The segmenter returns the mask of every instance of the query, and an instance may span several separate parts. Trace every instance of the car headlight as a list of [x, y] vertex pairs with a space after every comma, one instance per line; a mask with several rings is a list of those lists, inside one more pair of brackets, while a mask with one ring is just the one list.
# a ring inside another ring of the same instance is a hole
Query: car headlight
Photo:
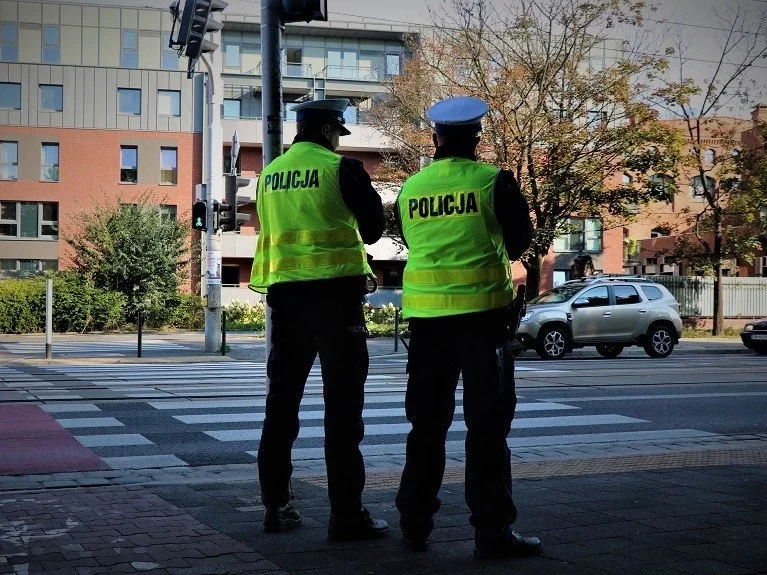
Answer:
[[527, 311], [523, 316], [521, 319], [522, 322], [525, 322], [530, 320], [534, 314], [534, 311]]
[[752, 331], [754, 327], [754, 325], [752, 324], [746, 324], [744, 327], [744, 331]]

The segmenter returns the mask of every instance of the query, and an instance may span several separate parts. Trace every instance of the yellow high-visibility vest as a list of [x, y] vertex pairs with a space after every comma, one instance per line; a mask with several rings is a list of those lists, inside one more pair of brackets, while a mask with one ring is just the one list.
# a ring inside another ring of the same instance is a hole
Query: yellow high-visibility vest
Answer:
[[309, 142], [300, 142], [292, 145], [286, 153], [272, 161], [262, 172], [259, 178], [257, 194], [257, 211], [261, 227], [256, 248], [249, 287], [255, 291], [265, 293], [271, 285], [278, 283], [372, 274], [355, 217], [342, 200], [338, 175], [341, 156], [317, 144]]
[[496, 218], [493, 203], [493, 191], [499, 168], [462, 158], [451, 157], [437, 160], [406, 181], [396, 201], [404, 237], [408, 245], [408, 260], [404, 271], [402, 304], [404, 317], [439, 317], [494, 309], [510, 304], [514, 294], [502, 229]]

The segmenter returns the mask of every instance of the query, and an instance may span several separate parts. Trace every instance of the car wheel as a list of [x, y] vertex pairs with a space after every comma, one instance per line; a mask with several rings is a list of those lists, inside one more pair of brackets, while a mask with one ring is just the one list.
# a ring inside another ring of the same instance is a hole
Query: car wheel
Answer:
[[602, 356], [606, 358], [614, 358], [619, 356], [623, 350], [624, 346], [616, 344], [597, 344], [596, 347], [597, 352]]
[[566, 332], [563, 328], [556, 326], [544, 327], [539, 334], [536, 351], [541, 359], [560, 359], [566, 354], [568, 345], [568, 336]]
[[675, 344], [672, 336], [671, 329], [667, 325], [661, 324], [653, 327], [649, 330], [646, 336], [646, 341], [644, 345], [645, 352], [652, 358], [663, 358], [667, 357], [672, 353]]

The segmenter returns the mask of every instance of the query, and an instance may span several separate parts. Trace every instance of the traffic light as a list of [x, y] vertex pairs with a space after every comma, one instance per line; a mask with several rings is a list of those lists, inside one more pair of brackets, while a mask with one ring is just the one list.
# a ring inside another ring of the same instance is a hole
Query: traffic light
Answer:
[[243, 223], [247, 222], [250, 218], [249, 214], [239, 212], [239, 208], [251, 202], [251, 197], [246, 195], [237, 195], [237, 189], [250, 185], [250, 179], [246, 178], [242, 178], [232, 174], [228, 174], [224, 176], [225, 184], [225, 196], [224, 203], [218, 204], [217, 208], [218, 218], [217, 227], [223, 231], [233, 231], [238, 230]]
[[212, 52], [219, 46], [205, 39], [205, 34], [210, 31], [219, 30], [223, 27], [221, 23], [211, 18], [211, 13], [224, 10], [229, 4], [223, 0], [186, 0], [181, 17], [181, 21], [177, 38], [173, 44], [184, 47], [184, 54], [189, 58], [188, 67], [188, 77], [192, 77], [197, 61], [203, 53]]
[[207, 206], [205, 202], [200, 200], [195, 202], [192, 209], [192, 229], [198, 230], [207, 231]]
[[327, 13], [327, 0], [282, 0], [283, 12], [282, 16], [283, 23], [306, 21], [307, 23], [313, 20], [328, 21]]

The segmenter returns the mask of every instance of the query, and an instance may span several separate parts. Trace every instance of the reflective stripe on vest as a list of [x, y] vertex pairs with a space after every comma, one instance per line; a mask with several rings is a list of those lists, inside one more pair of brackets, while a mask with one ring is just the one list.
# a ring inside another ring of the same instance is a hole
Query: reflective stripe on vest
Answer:
[[360, 238], [354, 229], [345, 229], [319, 230], [307, 230], [289, 231], [268, 235], [264, 235], [262, 242], [263, 248], [268, 248], [283, 244], [343, 244], [351, 242], [355, 242]]
[[423, 295], [402, 295], [403, 308], [410, 307], [437, 311], [444, 310], [455, 310], [458, 314], [479, 309], [492, 309], [506, 306], [510, 304], [513, 298], [511, 293], [502, 292], [498, 293], [458, 294], [451, 295], [445, 294]]
[[470, 269], [439, 269], [405, 270], [404, 275], [404, 280], [410, 283], [427, 284], [449, 284], [458, 283], [467, 284], [500, 281], [504, 280], [507, 276], [507, 272], [504, 266], [500, 265], [492, 268]]

